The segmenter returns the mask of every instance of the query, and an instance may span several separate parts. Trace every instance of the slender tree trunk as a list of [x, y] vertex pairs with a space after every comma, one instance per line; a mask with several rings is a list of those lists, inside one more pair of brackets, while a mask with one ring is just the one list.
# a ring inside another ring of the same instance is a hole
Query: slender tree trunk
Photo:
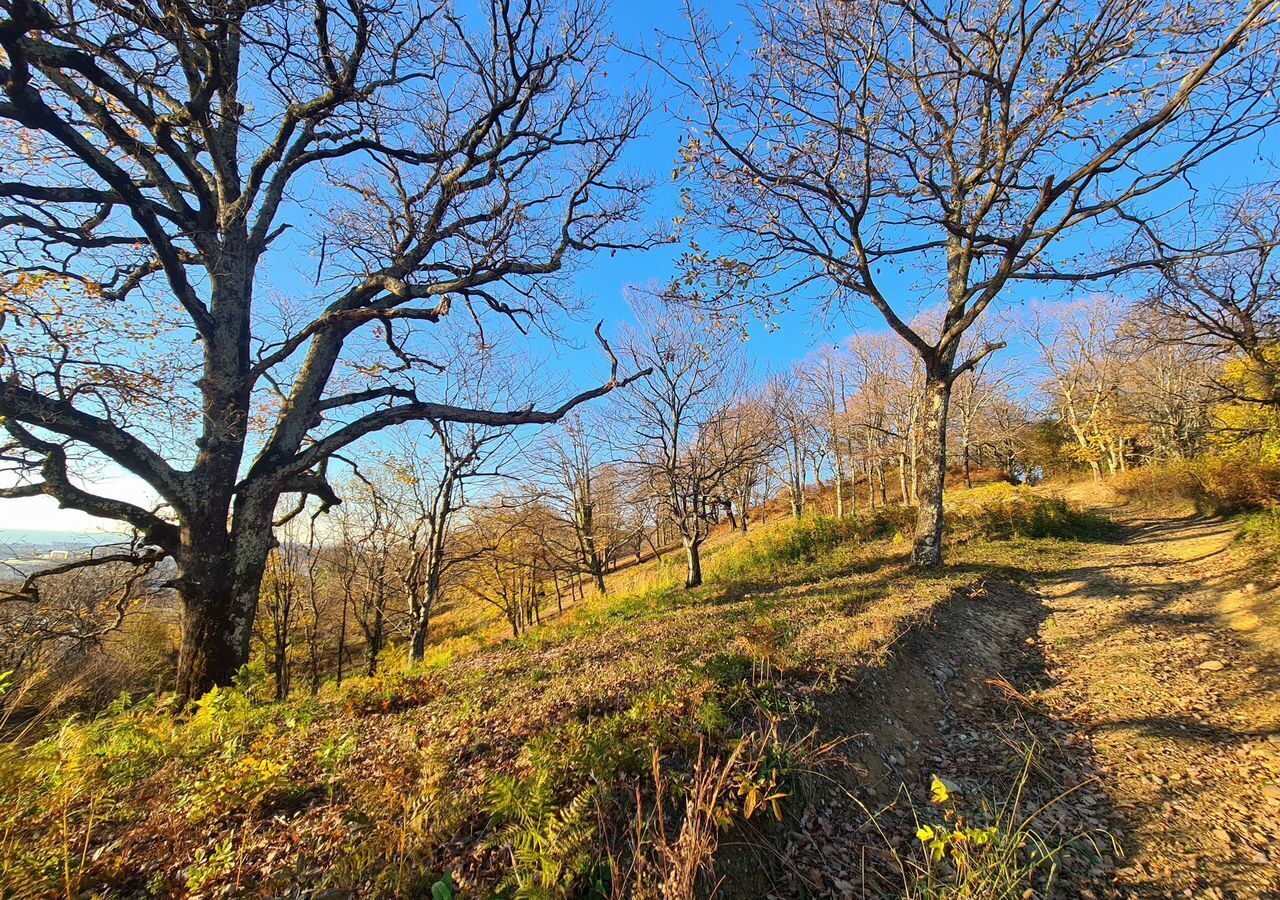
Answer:
[[918, 513], [912, 561], [917, 568], [935, 568], [942, 565], [943, 504], [946, 464], [946, 429], [951, 389], [949, 377], [930, 374], [926, 381], [922, 406], [921, 439], [921, 486], [918, 498]]
[[845, 503], [844, 496], [845, 476], [842, 462], [837, 448], [836, 454], [835, 489], [836, 511], [837, 518], [843, 518], [845, 514]]
[[424, 657], [433, 610], [440, 593], [441, 576], [444, 562], [443, 543], [437, 549], [433, 549], [427, 561], [430, 568], [426, 576], [425, 583], [422, 587], [422, 596], [411, 604], [410, 614], [411, 624], [411, 659], [416, 662], [421, 661]]
[[917, 503], [919, 498], [919, 482], [920, 470], [919, 463], [920, 451], [919, 438], [915, 437], [911, 442], [909, 465], [909, 483], [910, 503]]
[[607, 588], [604, 575], [604, 567], [601, 559], [598, 553], [593, 551], [592, 555], [591, 570], [591, 576], [600, 595], [607, 595]]
[[288, 650], [287, 621], [286, 619], [276, 631], [273, 653], [275, 689], [275, 699], [280, 700], [286, 699], [290, 691], [290, 675], [288, 661]]
[[378, 657], [382, 647], [384, 616], [382, 605], [380, 600], [379, 605], [375, 611], [371, 635], [368, 642], [367, 674], [370, 678], [376, 674]]
[[342, 597], [342, 614], [339, 629], [337, 649], [337, 667], [336, 676], [337, 684], [341, 684], [344, 674], [344, 666], [347, 648], [348, 613], [350, 602], [349, 592], [344, 591]]
[[685, 584], [686, 590], [702, 585], [702, 574], [700, 554], [700, 540], [685, 538], [683, 542], [687, 557], [687, 572]]
[[972, 488], [971, 467], [970, 438], [970, 423], [967, 416], [963, 424], [961, 437], [963, 450], [962, 455], [963, 460], [964, 476], [966, 488]]

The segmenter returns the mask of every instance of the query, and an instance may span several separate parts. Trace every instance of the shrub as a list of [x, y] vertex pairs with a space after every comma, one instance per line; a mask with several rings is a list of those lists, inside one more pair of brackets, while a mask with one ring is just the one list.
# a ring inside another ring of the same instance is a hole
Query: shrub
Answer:
[[1110, 539], [1115, 528], [1110, 521], [1096, 514], [1079, 508], [1060, 498], [1039, 496], [1025, 491], [1016, 491], [1004, 496], [987, 499], [977, 504], [949, 510], [953, 525], [969, 529], [974, 536], [1000, 539], [1015, 537], [1034, 539], [1052, 538], [1062, 540], [1089, 541]]
[[1112, 487], [1120, 497], [1128, 501], [1145, 504], [1180, 502], [1191, 503], [1198, 512], [1207, 515], [1225, 515], [1252, 510], [1270, 509], [1280, 505], [1280, 463], [1231, 455], [1207, 457], [1190, 462], [1146, 467], [1125, 473], [1112, 480]]
[[910, 535], [916, 514], [911, 507], [891, 506], [866, 511], [853, 516], [841, 518], [827, 516], [807, 517], [786, 522], [722, 554], [712, 576], [713, 580], [756, 579], [773, 574], [779, 566], [813, 563], [842, 546], [902, 534]]
[[1226, 514], [1255, 509], [1271, 508], [1280, 503], [1280, 464], [1236, 457], [1215, 457], [1199, 461], [1193, 468], [1202, 491], [1196, 499], [1197, 507], [1208, 514]]
[[1242, 540], [1259, 542], [1271, 544], [1280, 544], [1280, 507], [1261, 511], [1256, 511], [1242, 518], [1240, 525], [1239, 536]]

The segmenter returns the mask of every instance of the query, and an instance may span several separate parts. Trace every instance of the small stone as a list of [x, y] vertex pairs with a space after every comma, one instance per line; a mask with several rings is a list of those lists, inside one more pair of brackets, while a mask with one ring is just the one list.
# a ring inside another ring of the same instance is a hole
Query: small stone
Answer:
[[1219, 671], [1225, 668], [1225, 663], [1220, 660], [1209, 660], [1201, 663], [1197, 668], [1203, 671]]

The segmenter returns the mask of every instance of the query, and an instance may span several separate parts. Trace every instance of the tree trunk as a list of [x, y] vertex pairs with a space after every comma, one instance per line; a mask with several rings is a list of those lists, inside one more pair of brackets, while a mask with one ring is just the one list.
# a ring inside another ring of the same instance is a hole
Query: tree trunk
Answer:
[[700, 555], [700, 541], [685, 539], [683, 543], [686, 551], [687, 559], [687, 572], [685, 584], [686, 590], [702, 585], [702, 575]]
[[432, 612], [440, 592], [441, 577], [444, 559], [443, 544], [437, 550], [433, 550], [427, 562], [430, 566], [423, 589], [423, 596], [410, 606], [411, 633], [411, 659], [417, 663], [424, 658]]
[[245, 635], [251, 634], [255, 603], [246, 604], [234, 589], [221, 588], [207, 591], [186, 587], [180, 592], [181, 616], [181, 635], [176, 688], [179, 700], [183, 704], [202, 696], [213, 687], [229, 685], [248, 657]]
[[383, 636], [384, 614], [380, 599], [379, 604], [374, 613], [372, 629], [368, 642], [367, 651], [367, 676], [372, 677], [376, 674], [378, 658], [382, 648]]
[[290, 670], [288, 662], [288, 636], [286, 626], [277, 631], [273, 653], [273, 663], [276, 700], [283, 700], [288, 697], [290, 690]]
[[347, 648], [348, 613], [350, 602], [350, 596], [344, 591], [342, 598], [342, 613], [339, 628], [337, 648], [337, 663], [336, 678], [338, 685], [342, 682], [344, 674], [344, 666]]
[[963, 459], [964, 475], [966, 488], [972, 488], [970, 441], [970, 423], [967, 417], [962, 428]]
[[415, 662], [423, 661], [425, 654], [425, 649], [429, 632], [430, 617], [428, 608], [424, 607], [414, 615], [411, 624], [412, 629], [411, 652], [411, 659]]
[[942, 564], [943, 501], [946, 465], [946, 429], [951, 388], [949, 378], [931, 373], [926, 381], [922, 405], [921, 440], [922, 450], [916, 533], [912, 556], [913, 565], [920, 568], [936, 568]]
[[271, 546], [271, 533], [269, 525], [263, 534], [254, 535], [255, 540], [242, 540], [236, 548], [223, 529], [188, 529], [184, 549], [179, 559], [178, 591], [181, 613], [181, 640], [177, 670], [176, 691], [181, 704], [197, 699], [213, 687], [230, 685], [238, 671], [248, 660], [262, 580]]

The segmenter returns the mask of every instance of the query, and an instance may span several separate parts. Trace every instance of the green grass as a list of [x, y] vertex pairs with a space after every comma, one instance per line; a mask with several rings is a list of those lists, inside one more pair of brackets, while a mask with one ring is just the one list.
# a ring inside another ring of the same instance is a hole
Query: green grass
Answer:
[[1120, 532], [1111, 520], [1093, 511], [1084, 509], [1059, 497], [1041, 495], [1029, 489], [996, 483], [973, 491], [948, 504], [947, 519], [952, 529], [977, 537], [996, 540], [1013, 538], [1052, 539], [1066, 541], [1103, 542], [1115, 540]]

